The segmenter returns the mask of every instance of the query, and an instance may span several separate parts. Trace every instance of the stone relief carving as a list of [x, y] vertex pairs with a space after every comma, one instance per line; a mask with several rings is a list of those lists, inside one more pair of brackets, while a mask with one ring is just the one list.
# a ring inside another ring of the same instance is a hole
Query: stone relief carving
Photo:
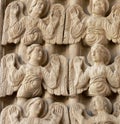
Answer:
[[[77, 60], [76, 59], [75, 67], [77, 72], [75, 78], [75, 86], [77, 86], [79, 88], [83, 88], [88, 87], [88, 93], [90, 96], [94, 96], [98, 95], [107, 96], [111, 94], [111, 87], [116, 88], [120, 87], [119, 86], [119, 75], [118, 77], [119, 72], [117, 67], [117, 63], [115, 66], [116, 66], [114, 72], [112, 72], [111, 68], [108, 66], [106, 65], [109, 64], [110, 59], [110, 55], [109, 50], [102, 45], [98, 44], [96, 44], [92, 46], [90, 51], [88, 55], [88, 62], [93, 66], [87, 67], [87, 68], [83, 73], [82, 66], [82, 62]], [[80, 76], [77, 76], [78, 75]]]
[[0, 30], [0, 36], [2, 34], [0, 50], [1, 57], [0, 70], [0, 124], [74, 124], [120, 124], [120, 57], [119, 45], [120, 33], [119, 29], [120, 25], [120, 16], [119, 12], [120, 8], [119, 0], [110, 1], [106, 0], [56, 0], [58, 1], [52, 0], [14, 0], [8, 1], [0, 1], [0, 16], [5, 18], [0, 21], [0, 25], [4, 22], [3, 26]]

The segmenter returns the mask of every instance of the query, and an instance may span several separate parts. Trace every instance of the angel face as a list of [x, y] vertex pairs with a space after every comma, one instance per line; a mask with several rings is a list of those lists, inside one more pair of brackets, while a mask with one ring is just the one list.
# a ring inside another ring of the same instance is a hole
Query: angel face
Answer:
[[43, 55], [43, 48], [38, 44], [34, 44], [30, 46], [30, 48], [29, 46], [27, 51], [28, 59], [28, 60], [34, 62], [35, 63], [39, 63], [39, 65], [42, 61]]
[[39, 47], [35, 47], [30, 56], [31, 56], [31, 59], [40, 61], [42, 59], [43, 53], [42, 49]]
[[111, 58], [111, 56], [109, 50], [107, 48], [100, 44], [94, 44], [96, 45], [92, 46], [90, 53], [91, 59], [93, 62], [94, 63], [95, 62], [99, 62], [104, 64], [108, 64]]
[[105, 8], [106, 10], [106, 5], [104, 4], [106, 4], [104, 0], [93, 0], [92, 5], [92, 13], [98, 15], [102, 15], [106, 12]]
[[96, 48], [95, 47], [91, 49], [91, 55], [93, 62], [100, 62], [101, 60], [100, 51]]
[[45, 5], [45, 1], [43, 0], [34, 0], [31, 5], [30, 9], [30, 13], [31, 15], [39, 17], [42, 13], [44, 9]]

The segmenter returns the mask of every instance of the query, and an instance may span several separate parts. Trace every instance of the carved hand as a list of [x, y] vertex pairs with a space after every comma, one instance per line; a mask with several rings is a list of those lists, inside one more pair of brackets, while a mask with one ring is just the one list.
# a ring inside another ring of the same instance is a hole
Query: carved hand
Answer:
[[55, 105], [53, 109], [52, 107], [51, 113], [54, 119], [57, 119], [55, 120], [60, 121], [62, 117], [63, 112], [63, 108], [61, 106]]
[[60, 17], [60, 11], [58, 10], [53, 11], [55, 12], [51, 12], [50, 18], [50, 22], [52, 22], [56, 25], [59, 21]]
[[80, 118], [82, 114], [82, 110], [83, 111], [80, 107], [79, 105], [75, 105], [72, 109], [73, 109], [73, 114], [75, 117], [76, 118]]
[[16, 107], [17, 106], [13, 106], [8, 110], [8, 114], [11, 121], [13, 121], [17, 118], [19, 117], [20, 113], [19, 109], [18, 111]]
[[17, 16], [17, 15], [19, 12], [19, 6], [16, 4], [14, 4], [11, 9], [11, 14]]
[[79, 16], [79, 13], [78, 9], [74, 8], [73, 7], [70, 11], [70, 15], [72, 19], [73, 19]]
[[13, 67], [15, 64], [15, 56], [13, 55], [9, 55], [7, 59], [8, 63], [7, 64], [8, 67]]
[[59, 64], [59, 56], [55, 55], [53, 57], [52, 55], [51, 63], [52, 67], [57, 66], [58, 68]]

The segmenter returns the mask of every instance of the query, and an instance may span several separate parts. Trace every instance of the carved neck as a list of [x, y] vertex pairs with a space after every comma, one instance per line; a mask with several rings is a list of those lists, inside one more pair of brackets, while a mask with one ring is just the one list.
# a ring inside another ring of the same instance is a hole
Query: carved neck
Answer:
[[106, 114], [106, 111], [103, 109], [99, 110], [96, 112], [100, 115], [102, 115]]
[[40, 61], [36, 61], [32, 59], [30, 59], [29, 62], [30, 65], [35, 66], [39, 66], [40, 65]]
[[97, 17], [103, 17], [105, 15], [103, 14], [98, 14], [92, 13], [92, 16]]
[[38, 19], [39, 17], [40, 19], [39, 15], [35, 14], [31, 12], [29, 15], [30, 17]]
[[104, 65], [104, 62], [102, 61], [100, 62], [94, 62], [94, 64], [95, 66]]
[[30, 113], [29, 117], [32, 118], [38, 118], [38, 114], [32, 113]]

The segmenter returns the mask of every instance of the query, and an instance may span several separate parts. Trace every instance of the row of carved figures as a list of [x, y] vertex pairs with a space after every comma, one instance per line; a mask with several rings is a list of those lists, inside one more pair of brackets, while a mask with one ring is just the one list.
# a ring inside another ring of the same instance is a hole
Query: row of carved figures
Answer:
[[[94, 96], [98, 95], [105, 96], [110, 96], [112, 92], [117, 93], [119, 94], [120, 84], [120, 69], [119, 65], [120, 61], [120, 56], [117, 56], [112, 64], [109, 64], [111, 59], [111, 55], [108, 49], [102, 45], [100, 44], [95, 44], [95, 45], [91, 47], [91, 49], [88, 54], [87, 59], [90, 66], [85, 62], [85, 58], [81, 56], [77, 56], [74, 58], [70, 60], [68, 60], [65, 56], [56, 54], [52, 54], [49, 58], [49, 61], [48, 59], [47, 52], [43, 47], [38, 44], [34, 44], [30, 46], [29, 46], [27, 50], [27, 58], [28, 62], [25, 64], [20, 65], [18, 55], [14, 53], [6, 54], [1, 60], [1, 77], [2, 81], [0, 84], [0, 97], [4, 97], [7, 95], [12, 95], [14, 91], [15, 93], [17, 90], [17, 98], [24, 98], [24, 99], [41, 96], [44, 94], [44, 90], [48, 92], [48, 93], [52, 95], [63, 96], [75, 96], [82, 93], [82, 92], [86, 91], [88, 92], [88, 96]], [[46, 62], [48, 60], [47, 65], [43, 66]]]
[[[7, 8], [6, 7], [4, 22], [3, 30], [2, 45], [7, 45], [8, 43], [12, 43], [17, 44], [17, 49], [16, 50], [19, 55], [23, 58], [25, 59], [24, 55], [25, 51], [25, 48], [29, 45], [36, 43], [42, 44], [44, 39], [46, 46], [49, 50], [48, 52], [52, 53], [55, 49], [54, 43], [60, 45], [65, 44], [67, 45], [72, 44], [76, 44], [76, 46], [72, 47], [72, 51], [77, 51], [79, 49], [77, 45], [79, 45], [77, 43], [81, 41], [82, 38], [84, 42], [84, 43], [90, 46], [94, 45], [96, 43], [104, 44], [104, 45], [108, 43], [108, 41], [111, 41], [115, 43], [120, 43], [119, 39], [120, 33], [119, 29], [120, 25], [120, 16], [119, 12], [120, 8], [120, 4], [118, 3], [114, 4], [111, 10], [111, 11], [110, 15], [106, 17], [105, 15], [108, 11], [110, 7], [109, 8], [109, 4], [108, 0], [90, 0], [89, 3], [88, 9], [89, 13], [89, 15], [85, 14], [81, 6], [77, 4], [74, 4], [70, 6], [65, 8], [62, 4], [54, 4], [50, 6], [49, 0], [33, 0], [29, 8], [26, 7], [23, 2], [19, 1], [15, 1], [9, 4]], [[27, 13], [26, 15], [23, 13]], [[28, 10], [27, 12], [25, 11]], [[45, 14], [48, 13], [47, 15]], [[76, 49], [77, 46], [77, 50]]]
[[48, 107], [48, 105], [46, 101], [45, 100], [38, 97], [30, 99], [21, 107], [15, 104], [7, 106], [7, 107], [2, 110], [0, 118], [0, 124], [88, 124], [86, 123], [93, 124], [120, 124], [120, 102], [119, 104], [120, 99], [112, 105], [112, 104], [108, 98], [100, 96], [95, 96], [90, 102], [90, 106], [91, 107], [87, 108], [81, 103], [77, 103], [66, 106], [65, 104], [57, 102], [53, 103]]

